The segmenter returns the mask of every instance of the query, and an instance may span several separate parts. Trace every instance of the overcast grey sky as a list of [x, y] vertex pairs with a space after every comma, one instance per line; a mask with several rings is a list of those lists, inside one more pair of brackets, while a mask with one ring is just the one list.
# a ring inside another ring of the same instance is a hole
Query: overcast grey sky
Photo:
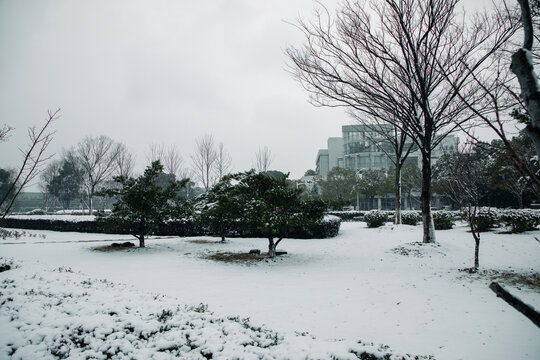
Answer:
[[[289, 45], [299, 45], [303, 39], [299, 31], [285, 21], [294, 22], [297, 17], [310, 18], [315, 4], [312, 0], [295, 0], [119, 1], [115, 0], [87, 1], [0, 0], [0, 125], [5, 123], [16, 128], [9, 141], [0, 145], [0, 167], [16, 167], [21, 160], [17, 148], [26, 144], [26, 127], [43, 122], [48, 109], [62, 108], [62, 117], [54, 125], [57, 132], [50, 150], [58, 154], [88, 135], [106, 135], [125, 144], [136, 154], [139, 171], [145, 166], [149, 143], [176, 144], [187, 162], [198, 137], [210, 132], [231, 153], [234, 171], [252, 168], [255, 151], [267, 145], [275, 157], [271, 168], [291, 173], [291, 177], [298, 178], [309, 168], [314, 168], [317, 149], [326, 147], [327, 137], [341, 135], [341, 125], [351, 122], [342, 109], [317, 108], [308, 103], [308, 95], [284, 69], [286, 60], [283, 50]], [[331, 9], [338, 0], [323, 0]]]

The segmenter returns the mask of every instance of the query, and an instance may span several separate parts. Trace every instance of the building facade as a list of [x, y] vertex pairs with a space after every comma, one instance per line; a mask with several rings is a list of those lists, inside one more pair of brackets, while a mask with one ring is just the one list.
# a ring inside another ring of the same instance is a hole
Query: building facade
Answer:
[[[336, 166], [354, 170], [358, 172], [369, 169], [386, 172], [393, 162], [389, 155], [392, 156], [394, 152], [392, 146], [388, 137], [381, 135], [382, 131], [391, 135], [394, 130], [393, 126], [389, 124], [379, 124], [376, 132], [372, 126], [360, 125], [346, 125], [342, 126], [342, 137], [334, 137], [328, 138], [328, 148], [319, 150], [317, 154], [316, 163], [316, 171], [319, 176], [325, 178], [328, 172]], [[450, 152], [457, 151], [459, 144], [459, 138], [449, 134], [432, 153], [432, 163], [434, 163], [446, 152]], [[421, 164], [421, 155], [414, 144], [413, 147], [406, 161], [416, 163], [420, 168]]]

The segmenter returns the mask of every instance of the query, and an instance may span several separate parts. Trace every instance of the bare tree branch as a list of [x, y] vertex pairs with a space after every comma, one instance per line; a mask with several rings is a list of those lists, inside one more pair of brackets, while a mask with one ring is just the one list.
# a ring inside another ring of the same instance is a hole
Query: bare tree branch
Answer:
[[[5, 207], [3, 214], [0, 221], [4, 219], [9, 213], [17, 197], [20, 193], [34, 178], [40, 174], [42, 167], [46, 161], [50, 159], [53, 155], [45, 155], [46, 151], [52, 140], [55, 132], [49, 132], [49, 127], [53, 122], [59, 118], [60, 108], [53, 112], [49, 110], [47, 119], [41, 129], [35, 126], [28, 128], [28, 135], [29, 143], [26, 150], [20, 149], [23, 156], [23, 161], [13, 182], [13, 183], [0, 202], [0, 208]], [[10, 200], [7, 199], [13, 194]]]

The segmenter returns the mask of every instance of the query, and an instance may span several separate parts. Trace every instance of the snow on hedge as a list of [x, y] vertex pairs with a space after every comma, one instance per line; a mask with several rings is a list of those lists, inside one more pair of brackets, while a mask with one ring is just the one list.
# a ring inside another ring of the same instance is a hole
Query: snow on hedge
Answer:
[[91, 221], [95, 221], [95, 215], [69, 215], [71, 214], [63, 215], [54, 214], [48, 215], [20, 215], [10, 215], [9, 218], [28, 220], [48, 220], [61, 221], [72, 222]]
[[130, 287], [105, 280], [92, 279], [64, 267], [49, 269], [39, 265], [22, 265], [0, 273], [0, 358], [25, 359], [87, 358], [104, 359], [108, 358], [119, 359], [291, 359], [413, 359], [408, 355], [394, 355], [387, 347], [341, 341], [323, 341], [300, 334], [294, 336], [284, 337], [274, 331], [250, 324], [249, 319], [226, 318], [209, 311], [205, 305], [191, 306], [180, 305], [177, 299], [156, 294], [142, 292]]

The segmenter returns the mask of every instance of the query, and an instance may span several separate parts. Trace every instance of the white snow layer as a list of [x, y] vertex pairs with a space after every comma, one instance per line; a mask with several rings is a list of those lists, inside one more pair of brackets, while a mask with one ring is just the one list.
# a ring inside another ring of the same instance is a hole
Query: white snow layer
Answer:
[[[421, 245], [421, 226], [388, 226], [368, 230], [364, 223], [344, 223], [337, 238], [310, 240], [284, 239], [279, 247], [289, 253], [274, 260], [247, 263], [223, 263], [205, 259], [205, 255], [217, 252], [246, 252], [252, 248], [266, 249], [266, 239], [231, 239], [223, 244], [210, 237], [150, 239], [146, 249], [131, 249], [119, 252], [99, 252], [92, 249], [121, 237], [99, 234], [57, 233], [47, 231], [31, 232], [46, 235], [46, 239], [23, 238], [0, 241], [1, 255], [22, 263], [21, 267], [1, 273], [0, 329], [1, 359], [11, 353], [21, 359], [52, 358], [51, 349], [72, 358], [98, 357], [114, 354], [116, 358], [207, 357], [211, 351], [213, 358], [355, 359], [354, 350], [377, 353], [378, 347], [362, 345], [358, 341], [388, 344], [393, 350], [381, 348], [381, 353], [433, 354], [436, 359], [540, 359], [540, 329], [494, 294], [488, 287], [493, 277], [519, 298], [540, 309], [540, 292], [504, 279], [512, 275], [537, 277], [540, 272], [540, 244], [533, 238], [540, 237], [540, 231], [506, 235], [499, 230], [482, 234], [480, 253], [480, 274], [472, 275], [459, 270], [473, 265], [474, 241], [464, 225], [451, 230], [437, 232], [438, 245]], [[240, 319], [250, 317], [249, 326]], [[58, 271], [60, 267], [76, 272]]]

